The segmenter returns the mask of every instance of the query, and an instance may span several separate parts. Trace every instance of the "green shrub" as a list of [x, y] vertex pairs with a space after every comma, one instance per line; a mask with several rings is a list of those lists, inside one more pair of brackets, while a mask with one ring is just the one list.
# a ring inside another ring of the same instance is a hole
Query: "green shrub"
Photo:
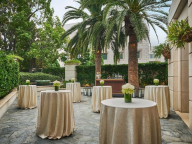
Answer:
[[[139, 81], [139, 85], [142, 87], [146, 85], [150, 85], [153, 84], [153, 79], [156, 78], [160, 80], [160, 84], [164, 84], [164, 85], [168, 84], [168, 67], [167, 63], [140, 63], [139, 65], [138, 63]], [[122, 64], [124, 65], [103, 65], [101, 68], [101, 78], [104, 79], [108, 79], [106, 78], [111, 77], [115, 74], [117, 74], [122, 75], [125, 81], [128, 82], [128, 65], [126, 64]], [[81, 85], [83, 85], [87, 83], [91, 85], [94, 85], [95, 83], [95, 66], [83, 66], [79, 65], [81, 66], [76, 66], [77, 72], [77, 81], [81, 83]]]
[[78, 60], [74, 59], [72, 60], [67, 60], [63, 62], [66, 64], [72, 64], [75, 63], [80, 64], [82, 63]]
[[61, 67], [52, 67], [48, 68], [45, 68], [41, 71], [44, 73], [58, 76], [61, 78], [59, 79], [65, 79], [65, 68], [63, 67], [59, 68]]
[[36, 80], [50, 80], [51, 81], [60, 80], [60, 78], [61, 77], [52, 75], [39, 72], [35, 73], [33, 73], [21, 72], [20, 75], [20, 79], [19, 83], [21, 84], [25, 84], [25, 83], [27, 79], [31, 81], [29, 82], [36, 82]]
[[0, 51], [0, 98], [1, 98], [7, 95], [13, 88], [18, 86], [19, 78], [19, 63], [14, 61], [14, 59], [6, 55], [4, 52]]
[[71, 81], [63, 81], [63, 86], [62, 84], [60, 88], [66, 88], [66, 83], [71, 83]]

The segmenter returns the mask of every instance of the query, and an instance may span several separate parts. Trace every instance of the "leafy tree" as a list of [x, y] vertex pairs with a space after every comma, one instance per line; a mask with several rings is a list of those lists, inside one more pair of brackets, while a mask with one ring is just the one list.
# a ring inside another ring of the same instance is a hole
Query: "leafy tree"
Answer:
[[59, 49], [64, 49], [65, 45], [63, 44], [68, 42], [68, 40], [67, 38], [62, 40], [60, 38], [65, 32], [58, 17], [54, 18], [50, 17], [49, 17], [47, 21], [43, 23], [42, 27], [38, 29], [37, 30], [37, 35], [36, 40], [32, 43], [30, 51], [28, 51], [27, 55], [36, 59], [39, 63], [36, 63], [36, 67], [46, 67], [52, 63], [55, 63], [59, 57], [60, 56], [58, 52]]
[[[95, 65], [95, 51], [94, 51], [91, 53], [89, 48], [85, 54], [81, 56], [82, 55], [78, 56], [77, 60], [78, 59], [81, 63], [81, 65]], [[105, 64], [104, 63], [104, 61], [102, 57], [101, 58], [101, 65]]]
[[60, 41], [60, 35], [64, 33], [64, 31], [58, 18], [53, 18], [53, 10], [49, 8], [51, 0], [40, 0], [36, 1], [32, 0], [2, 0], [0, 7], [0, 42], [1, 50], [3, 50], [7, 53], [15, 54], [24, 58], [24, 60], [21, 64], [21, 68], [27, 68], [31, 72], [36, 63], [38, 63], [45, 67], [49, 64], [55, 62], [55, 60], [59, 55], [57, 51], [58, 48], [62, 48], [64, 47], [63, 43], [67, 42], [67, 39]]
[[89, 5], [90, 4], [101, 4], [101, 3], [105, 6], [103, 15], [105, 23], [107, 27], [106, 41], [109, 41], [111, 36], [113, 32], [113, 27], [118, 27], [117, 37], [119, 38], [121, 30], [123, 26], [124, 33], [129, 39], [128, 49], [129, 49], [129, 57], [128, 61], [129, 65], [128, 70], [128, 81], [137, 89], [139, 88], [138, 73], [138, 67], [137, 48], [138, 42], [139, 42], [148, 38], [149, 38], [149, 34], [147, 26], [147, 24], [152, 27], [155, 32], [157, 37], [158, 37], [156, 32], [155, 25], [159, 27], [166, 32], [166, 30], [163, 24], [167, 24], [167, 18], [168, 14], [162, 10], [162, 8], [169, 7], [171, 6], [167, 2], [172, 1], [170, 0], [123, 0], [119, 1], [113, 0], [97, 0], [93, 1], [91, 0], [87, 0], [85, 4], [82, 6], [83, 8]]

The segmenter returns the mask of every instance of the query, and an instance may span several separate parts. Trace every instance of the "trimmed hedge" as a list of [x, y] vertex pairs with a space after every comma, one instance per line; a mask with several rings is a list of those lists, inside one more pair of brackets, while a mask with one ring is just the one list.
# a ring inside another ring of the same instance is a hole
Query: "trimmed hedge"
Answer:
[[[168, 64], [166, 63], [159, 63], [155, 62], [153, 63], [142, 63], [138, 64], [139, 78], [139, 85], [142, 87], [146, 85], [150, 85], [153, 84], [153, 79], [156, 78], [160, 80], [160, 84], [165, 85], [169, 84], [168, 83]], [[95, 81], [95, 66], [83, 66], [79, 65], [81, 66], [76, 66], [77, 72], [77, 81], [81, 83], [83, 85], [87, 83], [91, 85], [94, 85]], [[112, 77], [113, 74], [118, 74], [123, 76], [125, 81], [128, 82], [128, 65], [126, 64], [122, 65], [103, 65], [101, 68], [101, 73], [102, 79], [107, 79], [108, 76]]]
[[19, 78], [19, 63], [14, 61], [14, 59], [6, 55], [4, 52], [0, 51], [0, 98], [1, 98], [7, 95], [13, 88], [18, 86]]
[[52, 67], [48, 68], [44, 68], [42, 72], [48, 74], [55, 75], [60, 77], [60, 79], [65, 79], [65, 68], [63, 67]]
[[31, 81], [29, 82], [36, 82], [36, 80], [52, 80], [50, 81], [60, 80], [60, 78], [61, 77], [52, 75], [39, 72], [35, 73], [20, 72], [20, 79], [19, 83], [21, 84], [25, 84], [25, 83], [27, 79]]

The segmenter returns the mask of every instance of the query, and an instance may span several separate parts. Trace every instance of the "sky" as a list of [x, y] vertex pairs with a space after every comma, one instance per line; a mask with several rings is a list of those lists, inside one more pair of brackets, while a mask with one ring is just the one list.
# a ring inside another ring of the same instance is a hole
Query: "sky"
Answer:
[[[51, 6], [54, 10], [54, 15], [59, 17], [60, 19], [61, 20], [62, 20], [64, 15], [68, 10], [65, 9], [66, 6], [70, 6], [78, 8], [79, 6], [79, 4], [73, 0], [52, 0], [51, 5]], [[160, 29], [161, 28], [156, 27], [157, 35], [158, 33], [159, 42], [158, 44], [158, 41], [154, 31], [150, 28], [150, 37], [151, 45], [154, 46], [159, 45], [160, 43], [164, 43], [166, 38], [166, 33]], [[80, 22], [82, 20], [72, 20], [68, 22], [67, 23], [67, 24]], [[168, 9], [165, 10], [168, 12]]]

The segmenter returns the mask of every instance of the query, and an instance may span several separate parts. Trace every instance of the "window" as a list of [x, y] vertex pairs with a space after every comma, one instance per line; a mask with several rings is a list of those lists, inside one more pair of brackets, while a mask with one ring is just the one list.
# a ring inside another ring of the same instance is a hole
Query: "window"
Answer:
[[154, 58], [155, 54], [150, 54], [150, 58]]
[[137, 57], [140, 58], [140, 51], [137, 52]]
[[120, 52], [120, 59], [123, 59], [123, 52]]
[[107, 53], [102, 53], [102, 56], [104, 60], [107, 60]]

